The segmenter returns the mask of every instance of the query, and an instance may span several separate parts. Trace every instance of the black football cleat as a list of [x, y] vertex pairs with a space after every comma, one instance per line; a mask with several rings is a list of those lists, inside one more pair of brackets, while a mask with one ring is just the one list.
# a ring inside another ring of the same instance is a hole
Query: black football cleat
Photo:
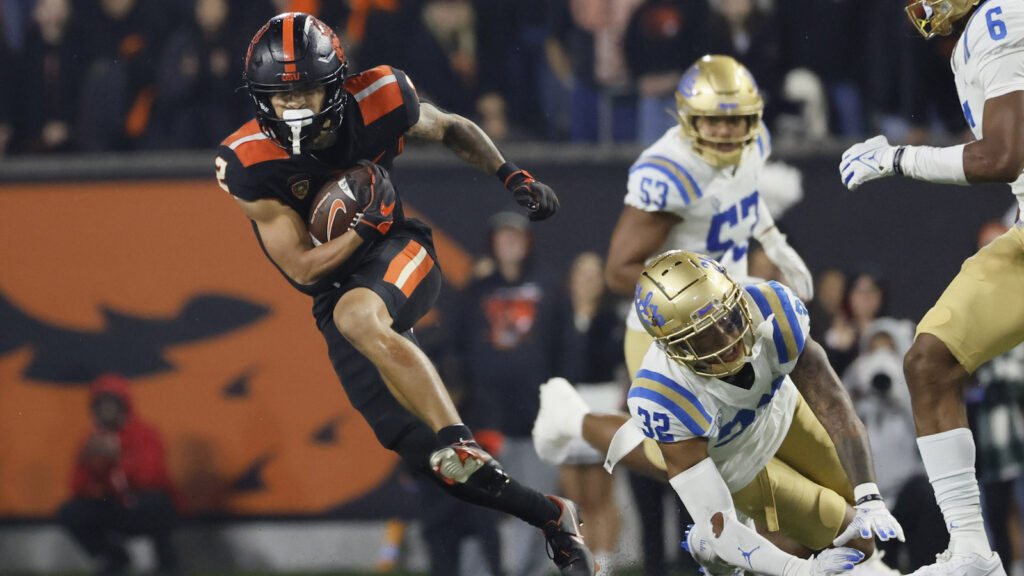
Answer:
[[548, 521], [542, 528], [547, 542], [548, 553], [558, 568], [561, 575], [566, 576], [592, 576], [596, 574], [599, 568], [592, 554], [585, 544], [583, 537], [579, 531], [582, 521], [579, 516], [578, 506], [570, 500], [556, 496], [548, 495], [547, 497], [558, 505], [561, 512], [557, 520]]

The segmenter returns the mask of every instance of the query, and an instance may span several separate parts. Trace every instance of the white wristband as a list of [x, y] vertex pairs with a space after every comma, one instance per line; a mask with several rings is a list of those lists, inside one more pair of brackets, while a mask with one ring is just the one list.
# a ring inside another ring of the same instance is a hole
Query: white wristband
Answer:
[[864, 483], [857, 485], [854, 489], [854, 500], [856, 501], [867, 495], [876, 494], [880, 494], [880, 491], [876, 483]]
[[964, 170], [963, 157], [964, 144], [954, 146], [940, 148], [925, 146], [906, 146], [898, 165], [893, 167], [898, 172], [915, 179], [939, 183], [968, 185]]

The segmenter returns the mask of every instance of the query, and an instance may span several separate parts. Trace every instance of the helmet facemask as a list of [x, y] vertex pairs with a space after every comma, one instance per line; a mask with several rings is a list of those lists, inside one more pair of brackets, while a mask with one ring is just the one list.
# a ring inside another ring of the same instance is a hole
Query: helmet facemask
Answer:
[[257, 120], [264, 134], [280, 146], [295, 155], [315, 149], [326, 147], [333, 143], [335, 135], [342, 121], [344, 108], [348, 96], [342, 87], [342, 79], [339, 73], [339, 77], [319, 84], [324, 87], [325, 93], [319, 113], [309, 109], [284, 110], [284, 117], [278, 117], [271, 100], [274, 95], [294, 91], [301, 91], [314, 88], [318, 85], [262, 86], [250, 84], [249, 89], [251, 97], [255, 103]]
[[[748, 70], [731, 57], [718, 55], [707, 55], [700, 59], [683, 74], [676, 92], [677, 112], [683, 133], [691, 143], [695, 152], [714, 167], [721, 167], [739, 164], [745, 148], [753, 143], [762, 129], [761, 120], [763, 109], [763, 100], [752, 76]], [[701, 135], [697, 127], [698, 117], [747, 117], [747, 128], [742, 135], [732, 138], [717, 138]], [[729, 150], [720, 150], [715, 144], [730, 144], [735, 146]]]
[[740, 370], [751, 352], [753, 339], [750, 317], [738, 287], [731, 303], [723, 303], [716, 300], [708, 304], [704, 316], [696, 320], [690, 329], [656, 341], [670, 358], [687, 366], [697, 374], [719, 378], [734, 374]]
[[912, 24], [927, 40], [938, 35], [949, 35], [952, 31], [953, 23], [969, 13], [972, 7], [978, 4], [980, 0], [917, 0], [906, 6], [905, 11]]

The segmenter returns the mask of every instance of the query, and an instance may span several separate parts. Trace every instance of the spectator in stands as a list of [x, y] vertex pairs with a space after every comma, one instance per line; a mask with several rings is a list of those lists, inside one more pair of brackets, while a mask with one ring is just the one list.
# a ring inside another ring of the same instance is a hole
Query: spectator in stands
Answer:
[[[13, 132], [13, 118], [11, 117], [12, 105], [15, 99], [15, 82], [2, 82], [0, 86], [0, 158], [6, 154]], [[3, 4], [0, 4], [0, 66], [7, 70], [13, 69], [15, 61], [12, 43], [8, 36], [7, 23], [10, 18], [5, 12]]]
[[172, 35], [162, 52], [156, 76], [157, 88], [152, 117], [145, 136], [145, 148], [214, 148], [222, 138], [249, 117], [249, 102], [244, 92], [237, 90], [241, 83], [233, 58], [244, 53], [250, 38], [239, 35], [248, 33], [249, 27], [239, 28], [229, 0], [192, 0], [191, 20]]
[[108, 374], [99, 377], [90, 389], [90, 409], [95, 427], [83, 440], [73, 471], [71, 499], [62, 506], [59, 512], [60, 521], [78, 543], [98, 564], [100, 574], [121, 574], [129, 569], [130, 559], [124, 547], [124, 537], [142, 534], [153, 539], [159, 571], [172, 573], [178, 570], [178, 560], [170, 537], [182, 505], [167, 470], [163, 442], [158, 431], [138, 417], [133, 405], [128, 381], [118, 375]]
[[70, 26], [73, 10], [70, 0], [38, 0], [31, 14], [31, 22], [27, 31], [25, 52], [19, 69], [20, 82], [6, 83], [18, 90], [15, 107], [16, 111], [13, 152], [34, 154], [71, 151], [73, 139], [72, 128], [75, 122], [78, 93], [81, 81], [81, 57], [75, 54], [78, 48]]
[[[621, 350], [623, 346], [621, 324], [624, 320], [616, 312], [611, 294], [606, 288], [603, 275], [604, 265], [602, 257], [593, 252], [583, 252], [574, 259], [567, 279], [568, 299], [561, 306], [561, 325], [556, 327], [559, 333], [561, 355], [555, 372], [573, 384], [592, 409], [603, 412], [621, 411], [628, 386]], [[603, 570], [613, 571], [613, 555], [617, 548], [620, 526], [620, 514], [615, 499], [613, 477], [603, 469], [604, 455], [579, 438], [572, 446], [569, 454], [561, 468], [561, 484], [564, 494], [579, 505], [581, 517], [586, 519], [583, 530], [589, 546]]]
[[934, 42], [908, 42], [905, 47], [909, 52], [909, 74], [905, 80], [906, 107], [903, 111], [910, 120], [911, 128], [906, 137], [907, 144], [918, 145], [932, 144], [935, 135], [962, 135], [968, 142], [974, 139], [964, 121], [962, 105], [954, 83], [948, 81], [950, 70], [950, 58], [959, 35], [936, 37]]
[[[533, 237], [527, 217], [513, 212], [499, 212], [490, 218], [488, 247], [494, 266], [490, 274], [474, 280], [457, 299], [452, 315], [451, 331], [456, 352], [464, 363], [477, 402], [492, 402], [492, 407], [477, 407], [481, 412], [494, 414], [489, 426], [503, 434], [505, 438], [501, 461], [505, 470], [512, 476], [542, 492], [553, 492], [557, 485], [558, 469], [541, 461], [534, 451], [531, 435], [531, 429], [539, 407], [539, 388], [552, 374], [559, 355], [556, 349], [553, 326], [556, 311], [554, 292], [533, 266]], [[541, 534], [524, 523], [517, 522], [512, 528], [512, 538], [506, 544], [514, 563], [507, 568], [515, 576], [535, 576], [548, 570]]]
[[817, 275], [816, 280], [815, 297], [808, 305], [811, 322], [811, 337], [820, 343], [826, 343], [826, 333], [837, 317], [841, 317], [846, 313], [843, 309], [846, 291], [846, 274], [838, 268], [831, 267], [825, 269]]
[[841, 374], [859, 353], [859, 345], [861, 337], [870, 323], [877, 318], [884, 315], [886, 302], [886, 288], [881, 275], [870, 271], [862, 271], [851, 278], [848, 285], [842, 314], [834, 316], [831, 324], [826, 332], [823, 344], [836, 371]]
[[482, 126], [493, 138], [503, 132], [512, 139], [533, 138], [554, 139], [567, 134], [568, 126], [563, 120], [569, 113], [561, 111], [561, 106], [568, 104], [567, 94], [551, 70], [547, 60], [545, 42], [549, 8], [547, 0], [474, 0], [476, 11], [477, 68], [479, 94], [476, 105]]
[[551, 66], [560, 80], [571, 89], [570, 126], [570, 137], [573, 141], [588, 142], [633, 141], [636, 137], [635, 102], [625, 58], [624, 39], [632, 13], [644, 0], [554, 0], [548, 4], [550, 12], [547, 49]]
[[[423, 16], [428, 0], [360, 0], [352, 4], [352, 9], [348, 16], [348, 40], [353, 44], [345, 47], [354, 69], [365, 69], [384, 64], [406, 71], [416, 80], [416, 88], [421, 97], [429, 100], [449, 111], [466, 116], [472, 116], [475, 91], [464, 86], [452, 66], [448, 56], [424, 22]], [[446, 13], [446, 7], [441, 6], [441, 12]]]
[[[712, 9], [707, 21], [707, 40], [709, 53], [729, 55], [743, 63], [758, 81], [759, 89], [765, 101], [763, 121], [769, 128], [774, 128], [774, 118], [783, 108], [780, 96], [782, 78], [781, 45], [774, 11], [765, 9], [757, 0], [718, 0], [710, 5]], [[779, 216], [779, 212], [773, 211], [773, 215]]]
[[[964, 393], [970, 427], [974, 435], [977, 449], [977, 469], [988, 532], [993, 541], [993, 548], [1000, 556], [1007, 574], [1011, 574], [1014, 555], [1009, 522], [1016, 510], [1018, 520], [1024, 517], [1024, 503], [1019, 500], [1024, 491], [1024, 394], [1024, 343], [984, 364], [972, 376], [972, 386]], [[978, 248], [985, 246], [1008, 229], [1005, 225], [996, 220], [983, 226], [979, 232]]]
[[79, 150], [89, 152], [125, 150], [134, 148], [148, 127], [155, 97], [155, 84], [159, 52], [167, 33], [175, 29], [172, 7], [158, 0], [82, 0], [74, 21], [81, 31], [78, 53], [89, 57], [83, 66], [85, 74], [80, 94], [80, 105], [75, 134]]
[[853, 0], [832, 0], [824, 3], [819, 0], [787, 0], [775, 3], [780, 36], [784, 69], [805, 68], [816, 74], [824, 84], [828, 95], [832, 133], [849, 138], [859, 137], [866, 129], [861, 86], [863, 81], [862, 74], [870, 65], [863, 57], [865, 53], [867, 12], [864, 8], [864, 3]]
[[706, 53], [710, 52], [707, 33], [708, 5], [706, 0], [645, 0], [634, 12], [629, 22], [625, 39], [625, 53], [637, 93], [638, 103], [637, 138], [644, 145], [650, 145], [678, 122], [672, 111], [676, 110], [675, 93], [683, 70]]

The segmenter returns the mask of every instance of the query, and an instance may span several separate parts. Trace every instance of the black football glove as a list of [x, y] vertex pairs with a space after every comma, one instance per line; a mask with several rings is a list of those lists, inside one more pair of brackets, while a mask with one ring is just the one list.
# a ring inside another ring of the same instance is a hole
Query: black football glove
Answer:
[[528, 210], [530, 220], [537, 221], [546, 219], [555, 214], [559, 207], [559, 201], [553, 189], [539, 181], [526, 171], [520, 169], [510, 162], [506, 162], [498, 171], [498, 175], [503, 181], [506, 187], [513, 195], [516, 202]]
[[396, 203], [396, 193], [387, 171], [383, 168], [368, 161], [363, 160], [358, 163], [369, 171], [371, 178], [369, 184], [357, 187], [355, 192], [358, 204], [363, 207], [361, 213], [353, 222], [352, 226], [356, 232], [366, 242], [381, 238], [387, 233], [394, 221], [394, 211]]

